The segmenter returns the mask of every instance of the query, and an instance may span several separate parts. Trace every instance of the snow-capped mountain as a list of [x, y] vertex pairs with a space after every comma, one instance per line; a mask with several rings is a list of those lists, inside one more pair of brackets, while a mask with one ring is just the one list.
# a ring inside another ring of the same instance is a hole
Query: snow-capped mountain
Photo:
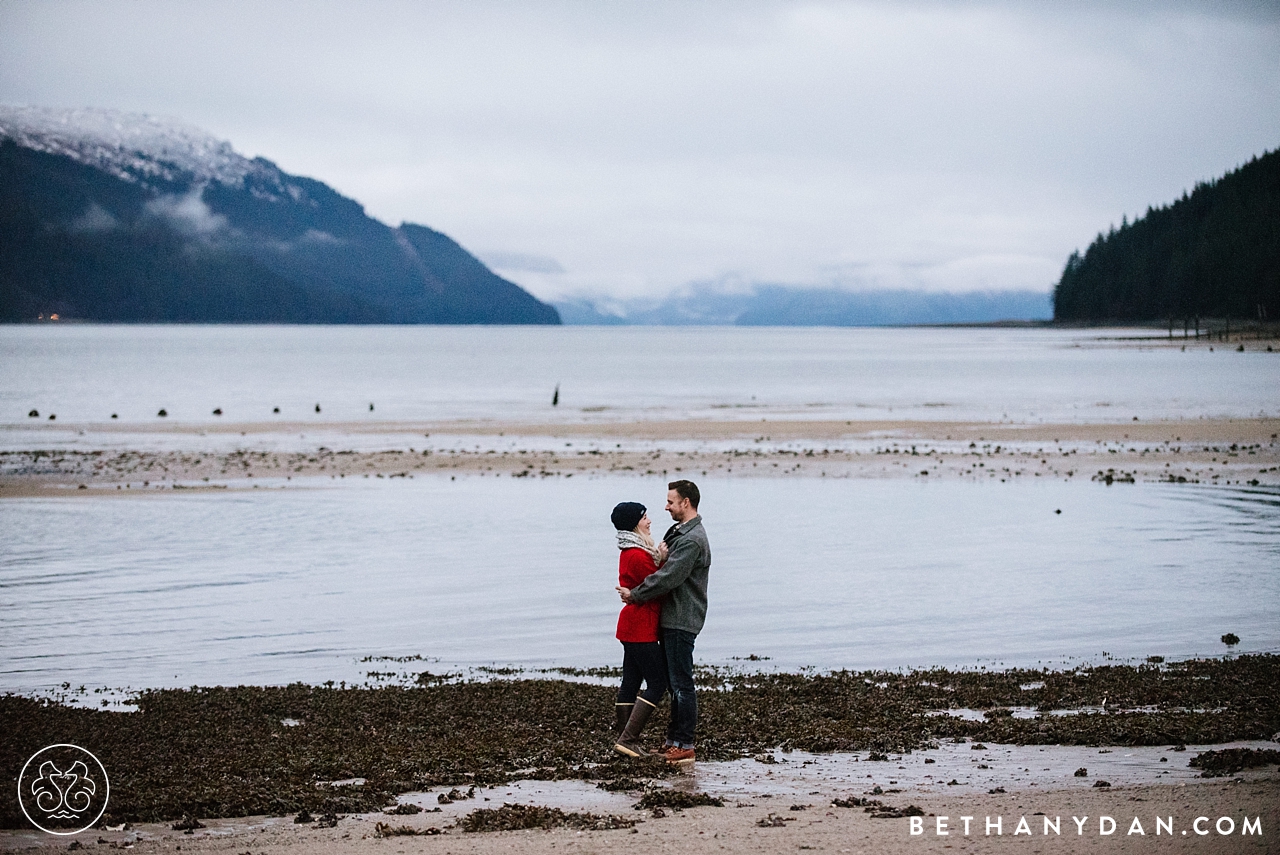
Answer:
[[105, 110], [69, 110], [0, 106], [0, 320], [17, 321], [56, 311], [62, 316], [104, 320], [446, 323], [559, 323], [557, 311], [494, 273], [447, 236], [411, 223], [392, 228], [367, 216], [361, 205], [313, 179], [287, 174], [264, 158], [244, 158], [227, 142], [180, 121]]
[[169, 182], [190, 179], [201, 181], [214, 180], [233, 185], [239, 184], [254, 168], [253, 162], [234, 151], [231, 144], [176, 119], [101, 109], [60, 110], [26, 106], [0, 106], [0, 138], [8, 138], [25, 148], [68, 157], [77, 162], [97, 168], [122, 180], [136, 182], [156, 178]]
[[[251, 160], [234, 151], [230, 143], [177, 119], [102, 109], [59, 109], [0, 105], [0, 139], [9, 138], [22, 147], [65, 157], [100, 170], [125, 181], [143, 184], [216, 181], [232, 186], [242, 186], [247, 176], [280, 179], [284, 174], [266, 159]], [[295, 198], [302, 188], [282, 182], [282, 192]]]

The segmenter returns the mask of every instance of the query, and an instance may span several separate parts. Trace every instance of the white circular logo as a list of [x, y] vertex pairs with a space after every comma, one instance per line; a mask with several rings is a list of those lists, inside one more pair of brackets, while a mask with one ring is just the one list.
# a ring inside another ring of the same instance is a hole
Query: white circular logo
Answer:
[[72, 744], [54, 744], [41, 749], [26, 762], [18, 778], [18, 801], [25, 815], [37, 828], [54, 835], [73, 835], [92, 827], [105, 811], [109, 793], [109, 783], [105, 768], [92, 752]]

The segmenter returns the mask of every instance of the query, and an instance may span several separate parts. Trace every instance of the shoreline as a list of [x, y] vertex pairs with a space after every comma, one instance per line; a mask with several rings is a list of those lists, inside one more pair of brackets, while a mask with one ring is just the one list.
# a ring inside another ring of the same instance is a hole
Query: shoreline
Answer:
[[[516, 477], [567, 477], [609, 474], [654, 477], [799, 477], [961, 479], [976, 481], [1015, 481], [1042, 478], [1130, 483], [1135, 481], [1280, 486], [1280, 418], [1060, 424], [820, 420], [743, 422], [698, 420], [545, 424], [473, 421], [367, 424], [39, 426], [52, 441], [41, 447], [0, 451], [0, 498], [45, 495], [96, 495], [127, 490], [184, 489], [213, 490], [312, 484], [354, 477], [411, 478], [417, 475]], [[148, 437], [184, 440], [192, 448], [148, 450]]]

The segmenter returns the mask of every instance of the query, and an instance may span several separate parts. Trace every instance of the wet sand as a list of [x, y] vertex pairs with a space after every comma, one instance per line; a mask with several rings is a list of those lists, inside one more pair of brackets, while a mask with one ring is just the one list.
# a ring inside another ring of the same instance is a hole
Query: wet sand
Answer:
[[[1124, 853], [1188, 851], [1211, 853], [1274, 852], [1280, 847], [1280, 774], [1190, 784], [1010, 792], [953, 798], [906, 792], [890, 797], [898, 808], [916, 807], [923, 816], [887, 818], [875, 807], [838, 807], [829, 793], [814, 793], [801, 800], [751, 798], [726, 801], [725, 806], [667, 810], [664, 816], [623, 808], [615, 814], [634, 827], [599, 831], [567, 828], [468, 833], [432, 813], [409, 816], [344, 815], [332, 829], [294, 823], [291, 818], [250, 817], [231, 822], [210, 821], [188, 836], [166, 824], [146, 824], [119, 831], [92, 830], [76, 836], [86, 849], [128, 848], [141, 853], [316, 853], [330, 855], [353, 852], [438, 853], [603, 853], [666, 850], [696, 853], [825, 851], [841, 853], [1106, 851]], [[65, 849], [67, 839], [31, 832], [0, 832], [0, 852]], [[384, 837], [392, 828], [403, 833]]]
[[[932, 422], [730, 421], [532, 424], [469, 422], [364, 425], [72, 426], [49, 427], [34, 433], [33, 445], [48, 437], [44, 447], [0, 452], [0, 497], [48, 494], [98, 495], [108, 492], [301, 486], [346, 478], [409, 478], [426, 475], [494, 477], [578, 477], [605, 474], [671, 478], [713, 475], [743, 477], [938, 478], [1001, 481], [1047, 478], [1122, 483], [1148, 481], [1280, 486], [1280, 418], [1057, 425]], [[155, 437], [184, 440], [199, 450], [142, 450], [118, 444], [152, 445]], [[67, 436], [77, 437], [76, 448], [65, 447]], [[226, 451], [227, 439], [240, 446]]]

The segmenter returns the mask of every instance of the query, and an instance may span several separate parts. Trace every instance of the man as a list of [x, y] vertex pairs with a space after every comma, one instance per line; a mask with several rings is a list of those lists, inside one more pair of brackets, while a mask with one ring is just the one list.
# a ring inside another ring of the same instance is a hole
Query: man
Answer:
[[670, 722], [663, 755], [670, 764], [691, 765], [695, 758], [694, 744], [697, 714], [697, 705], [693, 671], [693, 653], [695, 640], [706, 619], [708, 578], [711, 556], [708, 540], [698, 510], [700, 495], [698, 487], [687, 479], [669, 483], [666, 509], [675, 522], [663, 539], [669, 550], [666, 562], [634, 589], [616, 588], [625, 603], [643, 603], [666, 595], [660, 618], [661, 640], [667, 663], [672, 700]]

